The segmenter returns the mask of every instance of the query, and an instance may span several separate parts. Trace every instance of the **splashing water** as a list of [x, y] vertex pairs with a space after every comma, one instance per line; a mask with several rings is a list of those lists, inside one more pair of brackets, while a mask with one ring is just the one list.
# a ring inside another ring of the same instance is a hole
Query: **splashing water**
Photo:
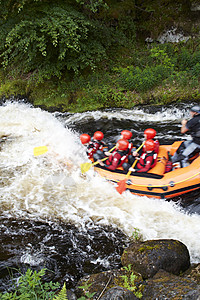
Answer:
[[[80, 163], [86, 162], [87, 158], [84, 149], [79, 140], [79, 133], [69, 127], [78, 121], [82, 123], [87, 123], [89, 118], [99, 119], [104, 118], [110, 119], [115, 118], [122, 120], [131, 120], [149, 121], [152, 115], [141, 110], [97, 112], [90, 112], [63, 117], [58, 113], [51, 114], [23, 103], [7, 103], [0, 107], [0, 136], [7, 136], [2, 141], [0, 155], [0, 170], [1, 174], [0, 189], [0, 211], [3, 216], [11, 216], [17, 218], [28, 217], [34, 219], [69, 222], [83, 229], [86, 223], [92, 222], [99, 226], [106, 225], [121, 229], [126, 235], [131, 236], [135, 228], [139, 228], [144, 239], [155, 239], [170, 238], [180, 240], [189, 248], [192, 263], [200, 262], [200, 241], [199, 237], [200, 217], [197, 213], [190, 215], [173, 202], [136, 196], [128, 192], [119, 195], [111, 184], [98, 176], [92, 169], [83, 177], [80, 171]], [[154, 122], [170, 121], [174, 122], [182, 118], [186, 111], [174, 109], [172, 118], [171, 109], [163, 110], [154, 115]], [[48, 145], [48, 152], [42, 156], [33, 157], [33, 147]], [[21, 260], [26, 262], [32, 258], [23, 255]]]

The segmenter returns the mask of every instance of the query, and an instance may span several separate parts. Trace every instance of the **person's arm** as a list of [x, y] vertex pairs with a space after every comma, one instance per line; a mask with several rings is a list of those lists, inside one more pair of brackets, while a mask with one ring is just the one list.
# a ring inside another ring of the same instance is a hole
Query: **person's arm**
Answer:
[[103, 153], [107, 156], [111, 156], [113, 154], [107, 151]]
[[185, 119], [183, 119], [181, 123], [182, 125], [181, 129], [181, 133], [183, 134], [189, 130], [187, 127], [187, 120]]
[[152, 164], [153, 158], [153, 156], [149, 156], [146, 160], [146, 164], [145, 166], [140, 168], [140, 166], [138, 163], [136, 170], [135, 168], [135, 172], [139, 172], [137, 173], [142, 172], [148, 172], [150, 169]]
[[118, 154], [117, 156], [116, 154], [112, 161], [112, 163], [113, 164], [109, 165], [104, 164], [105, 167], [110, 170], [115, 170], [119, 164], [119, 162], [121, 158], [122, 157]]

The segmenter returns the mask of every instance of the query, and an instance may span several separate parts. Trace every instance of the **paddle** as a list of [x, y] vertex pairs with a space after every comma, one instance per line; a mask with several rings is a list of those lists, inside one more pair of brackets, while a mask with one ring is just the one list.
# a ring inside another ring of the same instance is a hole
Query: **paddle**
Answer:
[[[121, 194], [125, 191], [126, 187], [126, 182], [130, 175], [132, 171], [128, 171], [128, 173], [126, 175], [125, 179], [122, 180], [118, 182], [118, 184], [116, 188], [117, 191]], [[137, 152], [143, 147], [144, 143], [143, 142], [140, 146], [135, 152]], [[136, 158], [134, 162], [131, 167], [132, 168], [134, 168], [135, 165], [137, 161], [137, 160]]]
[[[91, 167], [99, 163], [99, 161], [95, 161], [97, 162], [91, 163], [82, 163], [81, 166], [81, 171], [82, 173], [86, 173]], [[110, 152], [116, 148], [116, 145], [108, 151], [109, 152]], [[106, 157], [100, 160], [100, 161], [104, 161], [110, 157]]]
[[47, 152], [48, 150], [47, 146], [38, 146], [40, 147], [35, 147], [33, 150], [34, 156], [38, 156], [43, 154]]

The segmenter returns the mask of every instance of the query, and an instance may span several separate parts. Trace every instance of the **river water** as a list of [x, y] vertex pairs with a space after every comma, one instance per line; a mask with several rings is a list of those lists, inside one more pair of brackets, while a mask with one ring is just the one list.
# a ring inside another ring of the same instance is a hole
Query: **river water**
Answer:
[[[91, 168], [84, 177], [80, 173], [80, 163], [88, 162], [84, 149], [79, 140], [79, 135], [84, 132], [92, 135], [97, 129], [104, 132], [106, 142], [115, 142], [124, 128], [133, 131], [135, 145], [140, 145], [144, 130], [149, 127], [157, 129], [157, 136], [162, 144], [172, 143], [176, 140], [184, 138], [180, 133], [180, 122], [183, 117], [189, 118], [188, 107], [185, 103], [175, 106], [134, 108], [130, 110], [118, 109], [77, 114], [61, 113], [57, 112], [51, 113], [35, 108], [28, 104], [8, 101], [0, 107], [0, 134], [1, 140], [0, 165], [0, 291], [7, 290], [14, 280], [29, 267], [38, 270], [42, 267], [47, 267], [46, 280], [66, 281], [68, 288], [73, 288], [81, 276], [120, 267], [120, 257], [124, 246], [128, 245], [131, 237], [137, 228], [144, 239], [158, 239], [167, 238], [180, 240], [187, 246], [190, 253], [191, 263], [200, 263], [200, 192], [196, 192], [166, 201], [159, 199], [151, 199], [134, 195], [128, 192], [119, 195], [112, 185], [101, 178]], [[45, 155], [33, 156], [33, 147], [48, 146], [48, 151]]]

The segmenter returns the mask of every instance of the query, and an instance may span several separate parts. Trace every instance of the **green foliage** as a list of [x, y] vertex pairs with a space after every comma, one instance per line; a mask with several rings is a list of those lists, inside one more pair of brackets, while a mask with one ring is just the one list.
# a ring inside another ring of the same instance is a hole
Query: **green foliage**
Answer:
[[200, 60], [198, 63], [191, 68], [191, 74], [196, 77], [200, 79]]
[[130, 45], [133, 47], [134, 47], [136, 39], [136, 26], [134, 22], [133, 21], [132, 16], [120, 16], [118, 20], [118, 31], [122, 33], [121, 36], [121, 43], [123, 44]]
[[135, 227], [134, 226], [134, 230], [132, 234], [132, 238], [136, 241], [141, 241], [142, 239], [142, 234], [140, 233], [140, 229]]
[[[0, 37], [1, 41], [0, 48], [0, 57], [2, 66], [9, 72], [12, 77], [21, 74], [30, 74], [29, 77], [33, 78], [38, 82], [55, 77], [62, 78], [66, 70], [70, 71], [72, 74], [77, 73], [84, 69], [90, 72], [96, 68], [102, 62], [108, 58], [109, 49], [113, 46], [118, 47], [127, 42], [130, 36], [135, 37], [132, 33], [135, 29], [134, 23], [131, 18], [120, 21], [118, 27], [113, 27], [94, 17], [88, 13], [88, 9], [94, 13], [101, 7], [105, 8], [105, 4], [104, 0], [89, 1], [81, 0], [57, 1], [46, 1], [22, 0], [18, 2], [8, 2], [7, 5], [2, 5], [3, 10], [2, 19], [0, 23]], [[82, 5], [87, 8], [86, 10], [82, 9]]]
[[179, 66], [179, 68], [181, 71], [188, 70], [192, 69], [196, 64], [200, 63], [200, 50], [199, 46], [193, 54], [192, 51], [193, 50], [185, 48], [183, 48], [181, 49], [178, 60]]
[[159, 65], [163, 65], [166, 69], [173, 70], [174, 66], [174, 65], [171, 60], [170, 58], [164, 49], [160, 49], [159, 47], [155, 47], [151, 49], [150, 52], [151, 57], [155, 59], [155, 63]]
[[9, 81], [11, 80], [6, 80], [5, 82], [0, 85], [0, 96], [8, 97], [12, 95], [16, 96], [19, 95], [27, 95], [29, 91], [27, 84], [24, 80], [20, 79], [16, 79], [16, 80]]
[[[199, 75], [197, 76], [196, 76], [190, 72], [185, 71], [181, 71], [173, 74], [168, 78], [166, 82], [169, 82], [171, 84], [176, 84], [176, 86], [184, 88], [187, 87], [191, 87], [193, 88], [198, 86], [198, 79]], [[198, 74], [199, 70], [197, 65], [197, 70], [195, 70], [196, 74]]]
[[[16, 22], [12, 29], [8, 32], [4, 43], [1, 48], [2, 53], [1, 56], [4, 68], [10, 67], [12, 63], [16, 67], [15, 71], [24, 73], [33, 72], [41, 81], [45, 78], [50, 78], [53, 76], [60, 78], [64, 69], [72, 70], [76, 72], [81, 69], [88, 67], [94, 69], [96, 65], [105, 55], [105, 50], [100, 42], [93, 35], [95, 27], [94, 23], [86, 19], [83, 14], [76, 11], [71, 7], [59, 5], [39, 5], [38, 3], [36, 7], [31, 6], [26, 9], [26, 15], [21, 19], [20, 15], [16, 18]], [[36, 12], [32, 17], [32, 10]]]
[[86, 0], [76, 0], [77, 3], [79, 3], [84, 6], [90, 10], [94, 13], [98, 12], [98, 9], [102, 7], [104, 8], [108, 8], [108, 7], [104, 0], [89, 1], [89, 2]]
[[86, 283], [82, 286], [79, 286], [78, 288], [83, 290], [83, 291], [85, 295], [86, 296], [81, 296], [81, 297], [77, 299], [80, 300], [92, 299], [93, 297], [96, 293], [96, 292], [91, 293], [88, 291], [89, 287], [93, 284], [88, 284], [88, 282], [84, 282]]
[[136, 285], [135, 282], [137, 278], [137, 277], [132, 271], [131, 264], [129, 264], [128, 267], [123, 267], [123, 268], [127, 273], [127, 274], [120, 276], [123, 280], [123, 287], [133, 292], [136, 297], [140, 299], [141, 297], [142, 299], [142, 294], [141, 289], [142, 291], [142, 286], [139, 286], [139, 289]]
[[[0, 64], [4, 67], [3, 76], [0, 86], [0, 96], [7, 95], [27, 94], [31, 96], [34, 103], [44, 105], [49, 108], [58, 105], [59, 109], [75, 111], [113, 107], [130, 107], [139, 103], [168, 103], [177, 99], [185, 99], [184, 92], [184, 88], [190, 91], [186, 94], [198, 100], [200, 73], [200, 54], [199, 37], [190, 39], [187, 43], [174, 44], [170, 43], [161, 45], [153, 44], [147, 47], [136, 42], [136, 29], [137, 31], [137, 40], [144, 37], [143, 32], [150, 31], [154, 37], [162, 30], [166, 21], [168, 22], [178, 13], [170, 7], [181, 8], [181, 1], [175, 4], [172, 0], [168, 1], [170, 5], [164, 6], [164, 2], [155, 1], [151, 2], [145, 1], [136, 3], [130, 0], [121, 1], [107, 0], [57, 0], [14, 0], [10, 1], [0, 0]], [[198, 26], [194, 26], [192, 35], [199, 36]], [[162, 21], [158, 24], [161, 8], [163, 12]]]
[[120, 68], [118, 69], [119, 75], [119, 84], [127, 90], [135, 90], [138, 92], [144, 92], [151, 89], [161, 83], [168, 76], [170, 72], [168, 67], [164, 66], [166, 65], [159, 64], [154, 67], [147, 66], [142, 70], [141, 68], [137, 67], [133, 67], [133, 66], [125, 68]]
[[19, 279], [16, 285], [15, 290], [16, 291], [8, 293], [2, 294], [0, 294], [0, 299], [2, 300], [6, 300], [10, 299], [14, 300], [21, 299], [19, 300], [25, 299], [29, 300], [42, 299], [48, 299], [46, 300], [53, 299], [53, 298], [55, 294], [54, 290], [56, 290], [61, 285], [58, 283], [53, 283], [51, 282], [47, 283], [42, 283], [42, 278], [45, 274], [46, 269], [43, 269], [38, 272], [34, 271], [34, 272], [30, 269], [28, 269], [25, 275], [22, 275]]
[[[29, 5], [34, 2], [47, 2], [44, 0], [19, 0], [15, 1], [0, 1], [0, 4], [2, 7], [1, 13], [4, 17], [7, 16], [8, 12], [17, 10], [18, 13], [24, 9], [24, 6]], [[86, 0], [74, 0], [68, 2], [75, 5], [77, 3], [85, 7], [90, 10], [94, 13], [98, 11], [98, 9], [102, 7], [107, 8], [107, 5], [104, 0], [94, 0], [90, 2], [89, 2]], [[53, 1], [47, 1], [51, 3], [55, 2]]]
[[200, 76], [200, 55], [198, 50], [192, 54], [188, 49], [184, 48], [180, 50], [175, 47], [177, 46], [164, 46], [156, 46], [149, 50], [143, 58], [143, 61], [139, 58], [136, 66], [128, 66], [124, 68], [115, 68], [118, 74], [118, 79], [119, 85], [128, 90], [134, 90], [137, 92], [146, 92], [160, 85], [165, 84], [166, 80], [172, 84], [175, 84], [179, 86], [189, 86], [193, 87], [198, 86], [198, 80]]
[[99, 102], [102, 106], [103, 108], [114, 107], [122, 107], [123, 105], [127, 100], [126, 96], [125, 95], [122, 91], [118, 90], [115, 89], [109, 86], [105, 85], [95, 93], [93, 93], [93, 100], [94, 98], [95, 102]]
[[53, 299], [54, 300], [68, 300], [66, 286], [65, 282], [62, 289]]

